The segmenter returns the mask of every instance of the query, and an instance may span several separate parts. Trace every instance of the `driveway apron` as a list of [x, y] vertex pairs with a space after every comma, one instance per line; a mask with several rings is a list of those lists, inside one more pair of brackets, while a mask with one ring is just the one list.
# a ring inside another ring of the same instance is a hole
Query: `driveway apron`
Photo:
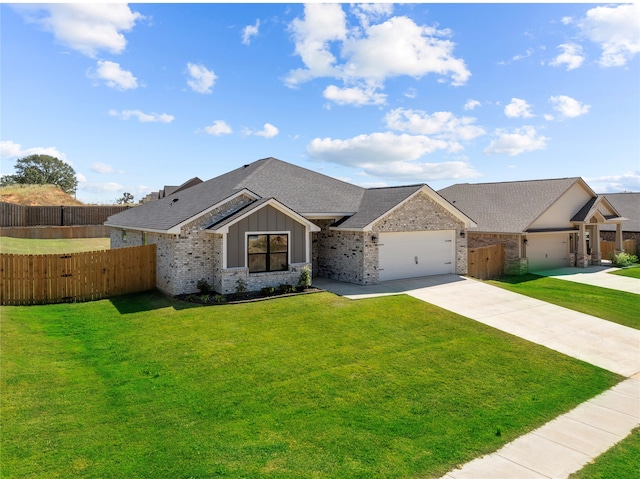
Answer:
[[521, 479], [566, 478], [624, 438], [640, 423], [640, 331], [508, 291], [473, 279], [452, 275], [396, 281], [365, 287], [321, 279], [314, 281], [314, 285], [352, 299], [403, 293], [504, 331], [630, 378], [539, 428], [511, 442], [495, 453], [481, 457], [445, 475], [442, 479]]

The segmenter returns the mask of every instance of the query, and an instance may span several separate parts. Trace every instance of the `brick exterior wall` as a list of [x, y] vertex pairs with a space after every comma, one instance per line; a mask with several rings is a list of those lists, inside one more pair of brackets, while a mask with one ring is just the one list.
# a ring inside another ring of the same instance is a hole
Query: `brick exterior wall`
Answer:
[[464, 230], [464, 224], [435, 202], [426, 193], [420, 193], [396, 210], [373, 225], [372, 231], [362, 232], [336, 231], [328, 229], [334, 220], [317, 220], [313, 223], [321, 228], [321, 232], [313, 233], [313, 272], [318, 276], [363, 285], [376, 284], [379, 280], [379, 252], [377, 244], [373, 239], [383, 232], [392, 232], [442, 230], [455, 230], [456, 246], [456, 274], [467, 274], [467, 240], [458, 234]]
[[373, 225], [373, 229], [376, 233], [385, 232], [455, 230], [456, 254], [456, 274], [463, 275], [467, 273], [467, 239], [460, 236], [460, 232], [465, 230], [464, 223], [456, 218], [432, 199], [425, 193], [420, 193], [411, 199], [400, 208], [396, 210]]
[[[216, 273], [214, 255], [216, 251], [221, 252], [221, 235], [216, 235], [205, 232], [203, 228], [229, 215], [252, 201], [245, 197], [239, 197], [182, 227], [180, 235], [173, 235], [154, 233], [147, 233], [147, 244], [157, 244], [157, 288], [168, 294], [173, 295], [198, 292], [197, 283], [202, 278], [215, 288], [216, 280]], [[111, 235], [111, 248], [142, 245], [144, 232], [128, 230], [124, 235], [123, 230], [112, 228]], [[217, 251], [215, 247], [216, 239], [220, 244]], [[221, 263], [221, 256], [216, 259]]]

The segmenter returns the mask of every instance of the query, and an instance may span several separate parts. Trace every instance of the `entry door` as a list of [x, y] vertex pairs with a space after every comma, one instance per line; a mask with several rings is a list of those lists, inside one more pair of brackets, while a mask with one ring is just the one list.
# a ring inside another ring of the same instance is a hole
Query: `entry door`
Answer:
[[379, 280], [382, 281], [451, 273], [455, 273], [455, 230], [442, 230], [441, 231], [386, 233], [381, 233], [379, 239]]

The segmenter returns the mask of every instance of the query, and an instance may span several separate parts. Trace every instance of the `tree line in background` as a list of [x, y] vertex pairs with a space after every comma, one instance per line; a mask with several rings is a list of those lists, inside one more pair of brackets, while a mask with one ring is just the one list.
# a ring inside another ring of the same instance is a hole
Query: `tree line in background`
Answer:
[[[68, 194], [75, 194], [78, 184], [75, 171], [72, 166], [53, 156], [47, 155], [34, 154], [17, 160], [14, 168], [16, 174], [0, 176], [0, 187], [17, 184], [56, 185], [63, 191]], [[132, 204], [134, 200], [134, 196], [126, 191], [121, 197], [116, 200], [117, 204]]]

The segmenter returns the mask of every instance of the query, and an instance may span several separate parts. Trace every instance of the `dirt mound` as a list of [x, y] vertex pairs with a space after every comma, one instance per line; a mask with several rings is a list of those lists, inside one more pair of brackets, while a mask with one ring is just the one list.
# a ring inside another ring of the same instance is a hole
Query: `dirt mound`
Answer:
[[58, 187], [54, 185], [11, 185], [0, 188], [0, 201], [10, 203], [31, 206], [80, 206], [84, 204], [77, 200], [70, 195], [64, 192]]

